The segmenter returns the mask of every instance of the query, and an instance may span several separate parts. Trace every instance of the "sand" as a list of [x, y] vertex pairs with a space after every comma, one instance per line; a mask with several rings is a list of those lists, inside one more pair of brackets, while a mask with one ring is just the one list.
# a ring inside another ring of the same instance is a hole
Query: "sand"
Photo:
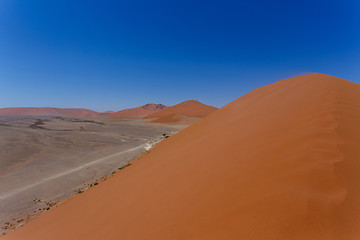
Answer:
[[208, 115], [217, 109], [217, 108], [203, 104], [195, 100], [189, 100], [157, 112], [147, 115], [144, 119], [155, 119], [150, 122], [156, 123], [160, 123], [179, 122], [183, 120], [188, 117], [193, 118], [202, 118]]
[[360, 111], [360, 85], [342, 79], [320, 74], [313, 74], [280, 81], [255, 90], [220, 109], [159, 144], [148, 154], [100, 186], [92, 189], [56, 208], [18, 230], [6, 236], [4, 240], [45, 240], [143, 239], [166, 240], [173, 239], [216, 240], [223, 239], [287, 240], [291, 239], [326, 240], [358, 239], [360, 235]]

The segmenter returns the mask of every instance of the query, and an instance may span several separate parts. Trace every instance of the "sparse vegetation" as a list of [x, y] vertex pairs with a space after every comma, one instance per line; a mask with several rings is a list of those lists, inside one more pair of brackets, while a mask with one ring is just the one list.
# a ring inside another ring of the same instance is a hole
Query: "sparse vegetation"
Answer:
[[97, 183], [99, 182], [96, 182], [95, 181], [94, 186], [99, 184]]
[[118, 170], [122, 170], [127, 167], [131, 165], [130, 163], [128, 164], [127, 164], [119, 168], [118, 169]]

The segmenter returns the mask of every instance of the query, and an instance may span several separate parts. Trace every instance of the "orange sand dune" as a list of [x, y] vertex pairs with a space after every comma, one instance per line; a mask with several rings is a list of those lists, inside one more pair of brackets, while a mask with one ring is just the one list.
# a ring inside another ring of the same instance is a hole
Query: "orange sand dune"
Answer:
[[257, 89], [222, 108], [177, 134], [160, 143], [154, 150], [109, 180], [76, 197], [4, 238], [8, 240], [69, 240], [128, 239], [167, 240], [171, 239], [212, 240], [240, 239], [247, 240], [327, 240], [360, 239], [360, 84], [321, 74], [312, 74], [282, 81]]
[[15, 108], [0, 108], [0, 115], [28, 115], [49, 116], [96, 116], [99, 114], [96, 112], [91, 110], [85, 109], [80, 109], [72, 108], [68, 109], [62, 108], [58, 108], [42, 107], [38, 108], [34, 107], [19, 107]]
[[110, 117], [115, 117], [134, 116], [143, 116], [157, 112], [167, 108], [165, 105], [159, 104], [147, 104], [139, 107], [128, 109], [127, 109], [117, 112], [109, 114]]
[[217, 108], [203, 104], [197, 101], [193, 100], [189, 100], [165, 109], [161, 111], [151, 114], [148, 115], [144, 118], [157, 118], [151, 122], [156, 122], [160, 123], [165, 122], [176, 122], [180, 120], [179, 114], [180, 115], [190, 117], [202, 118], [208, 115], [217, 109]]

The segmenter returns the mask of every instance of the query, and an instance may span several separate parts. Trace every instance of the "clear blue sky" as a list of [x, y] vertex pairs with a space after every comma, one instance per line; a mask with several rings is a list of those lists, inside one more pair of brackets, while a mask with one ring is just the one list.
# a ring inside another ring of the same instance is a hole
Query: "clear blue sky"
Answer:
[[210, 105], [221, 107], [253, 89], [278, 80], [309, 72], [322, 72], [360, 83], [360, 5], [358, 0], [324, 0], [278, 1], [252, 0], [247, 1], [147, 0], [96, 1], [92, 0], [0, 0], [0, 107], [33, 106], [80, 107], [103, 111], [133, 107], [151, 102], [172, 105], [188, 99], [196, 99]]

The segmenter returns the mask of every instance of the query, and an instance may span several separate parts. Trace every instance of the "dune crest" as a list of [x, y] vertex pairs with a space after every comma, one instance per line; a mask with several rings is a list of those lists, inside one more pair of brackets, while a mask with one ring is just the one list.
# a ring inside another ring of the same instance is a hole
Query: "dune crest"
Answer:
[[143, 118], [149, 119], [154, 118], [151, 122], [156, 123], [176, 122], [180, 121], [183, 117], [202, 118], [208, 115], [217, 109], [217, 108], [203, 104], [195, 100], [188, 100], [176, 105], [172, 106], [158, 112], [150, 114]]
[[322, 74], [311, 74], [277, 82], [255, 90], [220, 109], [177, 134], [160, 143], [154, 150], [115, 177], [71, 200], [4, 238], [10, 240], [84, 239], [88, 240], [103, 239], [187, 239], [206, 240], [231, 239], [280, 240], [357, 239], [360, 235], [360, 111], [360, 85], [352, 82]]

